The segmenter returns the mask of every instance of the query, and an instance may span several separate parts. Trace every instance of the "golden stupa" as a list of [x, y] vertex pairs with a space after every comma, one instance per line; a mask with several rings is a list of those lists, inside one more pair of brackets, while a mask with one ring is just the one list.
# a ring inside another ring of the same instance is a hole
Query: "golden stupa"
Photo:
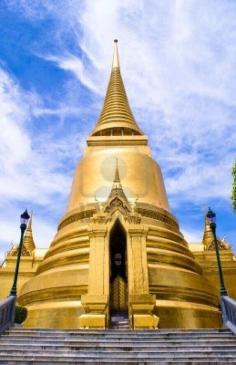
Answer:
[[217, 296], [210, 282], [204, 277], [200, 266], [195, 259], [179, 229], [177, 220], [171, 213], [160, 168], [152, 157], [147, 138], [137, 125], [129, 105], [120, 71], [117, 44], [116, 40], [110, 79], [103, 107], [95, 128], [87, 140], [87, 146], [82, 159], [76, 169], [67, 210], [60, 222], [54, 239], [34, 277], [24, 284], [19, 297], [19, 303], [28, 307], [28, 316], [24, 325], [28, 327], [71, 328], [109, 328], [111, 314], [121, 312], [127, 314], [130, 328], [200, 328], [219, 327], [220, 321]]

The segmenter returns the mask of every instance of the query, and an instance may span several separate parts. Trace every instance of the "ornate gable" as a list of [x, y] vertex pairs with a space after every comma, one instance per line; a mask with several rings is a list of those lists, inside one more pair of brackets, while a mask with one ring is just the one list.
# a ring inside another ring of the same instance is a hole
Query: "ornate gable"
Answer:
[[115, 172], [115, 175], [112, 189], [109, 196], [107, 200], [107, 202], [104, 208], [104, 212], [112, 212], [116, 210], [120, 210], [122, 213], [129, 214], [131, 211], [130, 203], [129, 203], [127, 198], [123, 190], [120, 179], [119, 173], [118, 164], [117, 164]]
[[[207, 251], [215, 250], [214, 238], [210, 225], [205, 220], [205, 225], [203, 238], [202, 242], [204, 247], [204, 250]], [[223, 239], [218, 239], [217, 237], [217, 242], [219, 249], [224, 250], [230, 249], [230, 245]]]

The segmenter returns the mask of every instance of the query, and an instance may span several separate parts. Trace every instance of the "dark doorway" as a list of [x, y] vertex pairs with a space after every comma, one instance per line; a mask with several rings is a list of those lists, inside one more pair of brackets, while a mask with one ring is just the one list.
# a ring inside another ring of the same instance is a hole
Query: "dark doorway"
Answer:
[[127, 251], [126, 234], [124, 230], [119, 221], [117, 221], [114, 226], [111, 232], [110, 237], [110, 309], [111, 319], [124, 318], [128, 318], [128, 307], [127, 303], [128, 299], [127, 288]]

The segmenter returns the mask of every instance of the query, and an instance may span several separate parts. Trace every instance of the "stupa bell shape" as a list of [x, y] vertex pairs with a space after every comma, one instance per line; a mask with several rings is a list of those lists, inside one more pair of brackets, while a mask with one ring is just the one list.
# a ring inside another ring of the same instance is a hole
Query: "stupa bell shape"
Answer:
[[30, 327], [69, 328], [93, 328], [102, 329], [110, 327], [113, 313], [121, 312], [127, 316], [130, 328], [188, 328], [219, 327], [219, 320], [218, 300], [209, 282], [204, 278], [200, 267], [196, 262], [179, 228], [177, 220], [171, 213], [160, 168], [153, 158], [146, 137], [138, 126], [130, 108], [121, 76], [117, 45], [116, 40], [112, 68], [103, 108], [96, 125], [88, 139], [83, 157], [76, 168], [67, 210], [60, 222], [54, 239], [35, 277], [26, 283], [20, 293], [19, 303], [28, 307], [28, 316], [24, 325]]

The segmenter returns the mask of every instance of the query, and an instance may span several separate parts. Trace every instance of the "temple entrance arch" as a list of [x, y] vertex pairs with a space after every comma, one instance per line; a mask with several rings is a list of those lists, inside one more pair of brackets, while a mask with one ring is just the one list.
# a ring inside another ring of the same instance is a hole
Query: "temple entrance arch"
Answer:
[[110, 240], [109, 244], [110, 252], [110, 315], [118, 315], [122, 314], [124, 316], [128, 316], [128, 280], [127, 257], [127, 242], [126, 233], [121, 224], [118, 219], [111, 230], [110, 235]]

